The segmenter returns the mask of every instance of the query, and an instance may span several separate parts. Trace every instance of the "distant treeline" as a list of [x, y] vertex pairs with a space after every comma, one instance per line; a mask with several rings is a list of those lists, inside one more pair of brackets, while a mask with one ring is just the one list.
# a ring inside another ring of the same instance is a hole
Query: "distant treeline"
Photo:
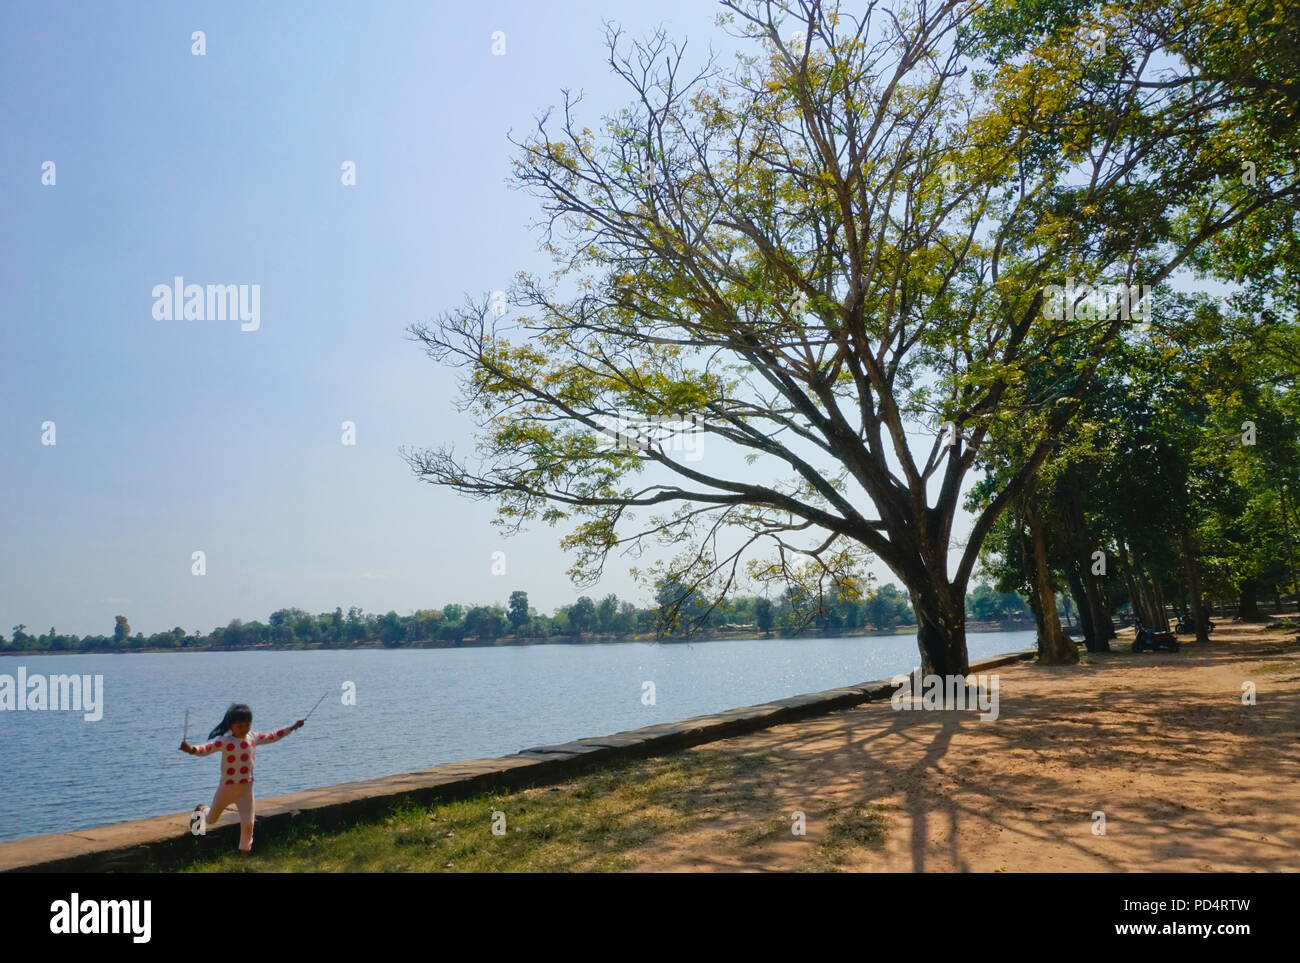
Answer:
[[[526, 591], [513, 591], [506, 607], [451, 604], [402, 616], [393, 611], [380, 615], [364, 613], [357, 607], [314, 615], [296, 607], [274, 611], [266, 622], [235, 619], [205, 635], [178, 627], [148, 636], [132, 632], [127, 616], [116, 615], [113, 635], [83, 636], [59, 634], [52, 626], [47, 634], [30, 635], [23, 624], [14, 627], [11, 641], [0, 636], [0, 651], [73, 651], [110, 652], [150, 649], [234, 649], [258, 646], [342, 648], [377, 645], [388, 647], [477, 644], [522, 644], [558, 638], [596, 642], [651, 637], [680, 638], [744, 633], [785, 635], [880, 631], [916, 626], [909, 598], [891, 582], [866, 598], [823, 600], [819, 610], [790, 590], [775, 600], [740, 595], [709, 611], [703, 598], [693, 594], [671, 601], [661, 589], [659, 605], [641, 608], [610, 593], [598, 601], [585, 596], [547, 616], [529, 606]], [[977, 622], [1002, 623], [1032, 620], [1032, 614], [1022, 597], [980, 585], [967, 598], [967, 618]], [[673, 622], [672, 613], [677, 612], [676, 628], [664, 630]]]

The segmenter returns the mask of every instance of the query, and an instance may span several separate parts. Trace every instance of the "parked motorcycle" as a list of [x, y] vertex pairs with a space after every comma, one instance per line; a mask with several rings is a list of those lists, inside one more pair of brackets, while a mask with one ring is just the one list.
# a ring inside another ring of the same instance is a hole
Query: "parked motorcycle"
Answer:
[[1135, 653], [1146, 651], [1167, 651], [1174, 652], [1179, 651], [1181, 645], [1173, 632], [1158, 632], [1139, 621], [1131, 650]]
[[[1177, 633], [1182, 634], [1190, 634], [1195, 633], [1195, 625], [1190, 617], [1183, 617], [1178, 621], [1176, 629]], [[1207, 619], [1207, 634], [1214, 632], [1215, 623]]]

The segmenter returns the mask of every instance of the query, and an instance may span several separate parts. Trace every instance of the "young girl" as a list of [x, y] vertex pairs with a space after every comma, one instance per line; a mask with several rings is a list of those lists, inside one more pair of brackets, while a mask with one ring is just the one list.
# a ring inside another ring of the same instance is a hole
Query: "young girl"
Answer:
[[241, 828], [239, 848], [243, 857], [247, 857], [251, 849], [254, 820], [253, 776], [255, 747], [278, 741], [305, 724], [305, 720], [300, 719], [290, 727], [279, 729], [271, 733], [249, 733], [253, 714], [246, 704], [231, 704], [220, 724], [209, 733], [210, 742], [195, 747], [183, 740], [179, 749], [190, 754], [202, 756], [217, 752], [222, 753], [220, 782], [210, 806], [196, 805], [195, 811], [204, 811], [206, 825], [215, 825], [226, 808], [232, 804], [237, 807]]

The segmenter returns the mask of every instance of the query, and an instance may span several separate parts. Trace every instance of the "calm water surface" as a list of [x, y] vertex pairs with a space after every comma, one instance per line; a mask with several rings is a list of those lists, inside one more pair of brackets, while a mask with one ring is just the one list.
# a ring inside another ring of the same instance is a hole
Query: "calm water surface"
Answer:
[[[103, 674], [103, 719], [87, 723], [79, 712], [0, 711], [0, 761], [5, 781], [0, 797], [0, 840], [184, 811], [210, 799], [217, 782], [217, 756], [194, 757], [178, 752], [186, 709], [190, 709], [190, 742], [204, 740], [231, 700], [250, 703], [257, 730], [283, 726], [303, 716], [324, 692], [330, 693], [303, 729], [257, 753], [257, 796], [261, 797], [415, 770], [457, 760], [510, 754], [526, 748], [630, 729], [909, 672], [918, 663], [915, 637], [909, 636], [751, 640], [680, 644], [549, 645], [457, 649], [34, 656], [0, 658], [0, 673], [15, 676], [21, 664], [32, 674]], [[1033, 646], [1034, 632], [980, 632], [967, 637], [972, 660]], [[643, 682], [655, 683], [657, 705], [641, 705]], [[355, 683], [356, 706], [342, 706], [341, 685]]]

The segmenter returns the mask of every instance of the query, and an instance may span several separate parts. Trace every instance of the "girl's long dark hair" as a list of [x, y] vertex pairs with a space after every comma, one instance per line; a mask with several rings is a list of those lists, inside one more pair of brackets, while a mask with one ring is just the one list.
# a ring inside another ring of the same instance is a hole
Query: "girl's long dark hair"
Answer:
[[214, 739], [229, 732], [232, 724], [238, 722], [251, 722], [253, 717], [251, 710], [247, 704], [237, 703], [229, 706], [221, 722], [208, 734], [208, 739]]

